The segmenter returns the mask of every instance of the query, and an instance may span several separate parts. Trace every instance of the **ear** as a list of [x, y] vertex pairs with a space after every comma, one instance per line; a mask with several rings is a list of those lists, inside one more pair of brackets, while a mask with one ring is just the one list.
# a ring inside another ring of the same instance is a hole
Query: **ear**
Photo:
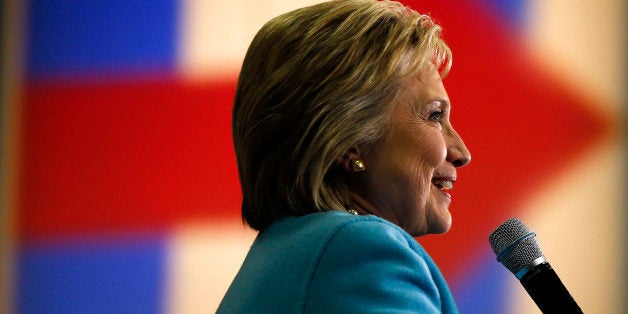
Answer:
[[355, 147], [351, 147], [340, 157], [335, 160], [335, 164], [341, 167], [345, 170], [349, 172], [353, 172], [353, 167], [351, 163], [351, 161], [358, 158], [362, 158], [362, 155], [359, 148], [356, 145]]

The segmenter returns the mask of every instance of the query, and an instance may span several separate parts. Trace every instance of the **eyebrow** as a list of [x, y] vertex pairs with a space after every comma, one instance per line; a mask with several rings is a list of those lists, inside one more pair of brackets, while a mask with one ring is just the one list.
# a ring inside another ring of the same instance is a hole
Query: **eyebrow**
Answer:
[[[435, 102], [439, 103], [440, 106], [444, 107], [444, 109], [450, 109], [451, 107], [451, 105], [449, 101], [445, 99], [441, 98], [432, 98], [432, 99], [422, 104], [425, 105], [430, 104]], [[422, 106], [420, 100], [419, 102], [418, 99], [413, 103], [417, 106]]]

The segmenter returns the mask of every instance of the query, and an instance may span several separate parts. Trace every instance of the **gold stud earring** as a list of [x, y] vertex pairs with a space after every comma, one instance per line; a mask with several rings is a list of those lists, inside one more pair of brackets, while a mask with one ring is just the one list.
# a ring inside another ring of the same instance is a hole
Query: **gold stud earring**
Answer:
[[366, 169], [364, 163], [361, 159], [357, 158], [356, 159], [352, 159], [351, 162], [353, 172], [360, 172], [365, 170]]

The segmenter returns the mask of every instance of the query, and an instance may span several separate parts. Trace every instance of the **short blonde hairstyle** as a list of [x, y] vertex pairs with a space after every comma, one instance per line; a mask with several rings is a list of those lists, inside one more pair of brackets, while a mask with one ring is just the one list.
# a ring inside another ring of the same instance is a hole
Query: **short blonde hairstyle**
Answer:
[[233, 136], [243, 197], [242, 212], [244, 221], [257, 230], [264, 230], [273, 220], [286, 216], [297, 216], [321, 211], [346, 210], [350, 206], [346, 173], [334, 164], [349, 148], [374, 142], [383, 136], [389, 119], [389, 105], [399, 92], [403, 78], [417, 73], [427, 64], [435, 65], [443, 75], [451, 67], [451, 52], [440, 36], [442, 30], [429, 16], [419, 14], [397, 2], [368, 0], [335, 0], [295, 10], [272, 19], [259, 30], [247, 51], [239, 78], [233, 109]]

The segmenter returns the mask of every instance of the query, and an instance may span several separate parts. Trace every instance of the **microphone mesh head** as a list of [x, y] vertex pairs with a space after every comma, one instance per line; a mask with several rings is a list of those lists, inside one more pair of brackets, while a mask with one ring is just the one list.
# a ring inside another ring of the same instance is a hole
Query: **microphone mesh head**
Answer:
[[534, 260], [543, 256], [543, 254], [536, 238], [526, 225], [517, 218], [512, 218], [507, 220], [493, 231], [489, 236], [489, 242], [493, 250], [498, 257], [498, 261], [514, 274], [516, 274], [524, 267], [528, 265]]

